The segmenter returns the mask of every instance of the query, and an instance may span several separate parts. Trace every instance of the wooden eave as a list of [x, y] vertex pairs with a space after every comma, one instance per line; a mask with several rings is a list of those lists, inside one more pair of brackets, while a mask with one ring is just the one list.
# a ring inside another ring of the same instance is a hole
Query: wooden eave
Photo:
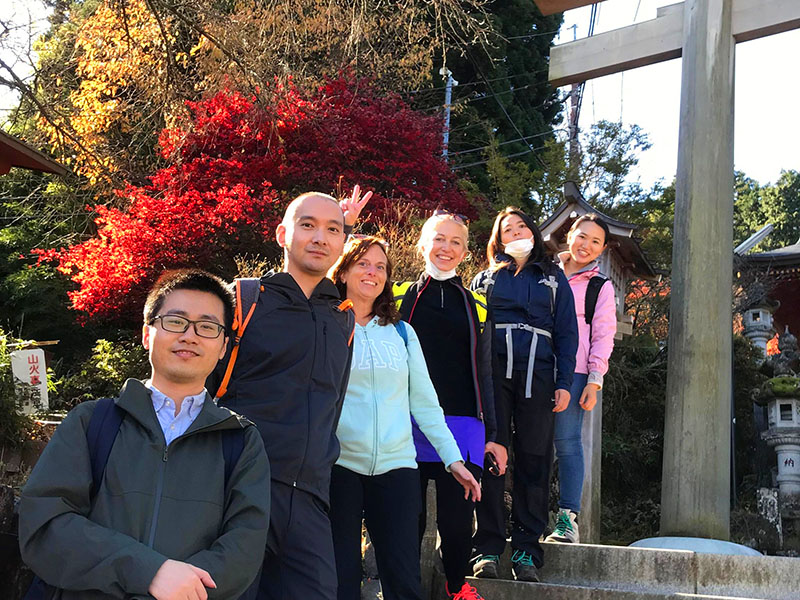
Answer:
[[534, 0], [542, 15], [549, 15], [589, 5], [594, 3], [598, 0]]
[[12, 167], [22, 168], [66, 176], [70, 171], [44, 154], [22, 141], [0, 130], [0, 175], [8, 173]]

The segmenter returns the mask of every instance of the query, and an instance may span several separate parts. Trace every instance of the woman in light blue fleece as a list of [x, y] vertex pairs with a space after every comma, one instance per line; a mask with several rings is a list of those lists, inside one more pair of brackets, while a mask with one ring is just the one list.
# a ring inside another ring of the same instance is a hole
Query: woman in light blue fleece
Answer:
[[352, 301], [356, 319], [351, 372], [337, 433], [342, 452], [332, 472], [330, 512], [338, 577], [338, 600], [356, 600], [360, 599], [361, 567], [361, 522], [364, 518], [375, 549], [384, 600], [422, 600], [419, 557], [418, 522], [421, 506], [415, 448], [412, 435], [412, 416], [452, 474], [464, 488], [466, 497], [480, 498], [480, 486], [462, 462], [460, 451], [447, 426], [428, 372], [418, 338], [412, 327], [400, 321], [391, 287], [391, 266], [384, 242], [378, 238], [366, 237], [351, 241], [333, 272], [333, 279], [342, 294]]

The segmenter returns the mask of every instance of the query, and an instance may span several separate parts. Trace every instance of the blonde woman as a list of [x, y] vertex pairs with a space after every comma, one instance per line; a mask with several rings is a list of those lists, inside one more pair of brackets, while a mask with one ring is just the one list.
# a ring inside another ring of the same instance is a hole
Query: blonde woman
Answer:
[[[430, 376], [448, 427], [457, 442], [462, 460], [476, 479], [480, 479], [485, 455], [490, 456], [489, 462], [504, 470], [507, 456], [505, 447], [495, 442], [496, 433], [492, 373], [492, 356], [493, 328], [483, 296], [465, 289], [456, 271], [468, 252], [468, 222], [465, 217], [439, 210], [424, 223], [417, 246], [424, 261], [424, 269], [417, 281], [395, 284], [394, 291], [402, 318], [414, 327], [420, 341]], [[460, 600], [478, 600], [482, 597], [465, 581], [471, 552], [474, 503], [444, 469], [440, 456], [415, 422], [413, 430], [419, 468], [423, 506], [419, 532], [421, 540], [426, 524], [425, 495], [428, 484], [433, 481], [436, 487], [437, 521], [448, 596]]]

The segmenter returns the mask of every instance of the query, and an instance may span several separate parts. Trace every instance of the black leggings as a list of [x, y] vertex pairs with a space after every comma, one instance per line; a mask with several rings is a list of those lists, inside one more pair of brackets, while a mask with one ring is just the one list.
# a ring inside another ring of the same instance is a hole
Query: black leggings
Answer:
[[[555, 388], [552, 370], [534, 370], [533, 398], [525, 398], [525, 372], [514, 370], [512, 379], [501, 381], [500, 391], [495, 398], [498, 416], [513, 421], [513, 471], [511, 524], [512, 528], [511, 542], [512, 548], [530, 553], [536, 566], [541, 568], [544, 558], [543, 549], [539, 541], [548, 521], [549, 482], [553, 458], [554, 430], [553, 400]], [[506, 541], [504, 492], [505, 478], [486, 473], [482, 483], [482, 498], [476, 509], [478, 529], [474, 539], [475, 554], [503, 554]]]
[[420, 511], [419, 476], [417, 469], [403, 468], [372, 476], [361, 475], [340, 466], [334, 466], [332, 472], [330, 502], [330, 515], [338, 580], [338, 600], [359, 600], [362, 577], [361, 524], [363, 518], [375, 549], [376, 558], [384, 600], [422, 600], [419, 544], [416, 536]]
[[[430, 480], [434, 481], [436, 486], [436, 511], [437, 527], [441, 540], [440, 551], [449, 590], [453, 594], [462, 587], [466, 576], [472, 545], [473, 518], [475, 503], [470, 499], [465, 499], [463, 488], [441, 462], [423, 462], [418, 464], [420, 473], [422, 508], [419, 525], [420, 544], [426, 527], [426, 491]], [[479, 482], [482, 469], [468, 461], [465, 465]]]

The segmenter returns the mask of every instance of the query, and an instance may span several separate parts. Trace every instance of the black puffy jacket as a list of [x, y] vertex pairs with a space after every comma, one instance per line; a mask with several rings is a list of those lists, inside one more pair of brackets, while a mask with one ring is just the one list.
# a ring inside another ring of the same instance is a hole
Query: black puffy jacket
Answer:
[[[355, 320], [352, 311], [339, 311], [340, 297], [333, 283], [324, 278], [308, 299], [289, 273], [271, 273], [261, 278], [262, 289], [256, 308], [241, 340], [238, 356], [227, 390], [220, 403], [252, 420], [261, 432], [270, 462], [272, 479], [311, 492], [328, 504], [330, 471], [339, 454], [339, 446], [335, 433], [349, 376], [352, 352], [350, 342]], [[228, 361], [226, 356], [209, 379], [207, 389], [216, 391]]]

